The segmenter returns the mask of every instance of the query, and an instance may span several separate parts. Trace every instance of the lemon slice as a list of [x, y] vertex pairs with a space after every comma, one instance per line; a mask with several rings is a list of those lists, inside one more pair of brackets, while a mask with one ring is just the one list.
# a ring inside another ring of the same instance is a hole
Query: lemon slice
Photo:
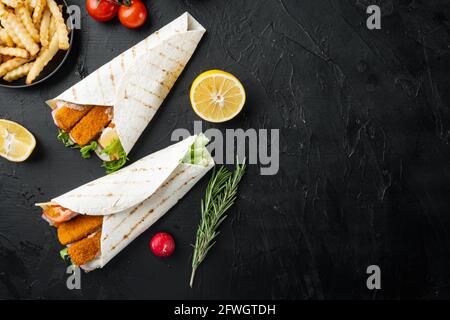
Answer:
[[219, 70], [210, 70], [199, 75], [193, 82], [190, 93], [190, 98], [191, 104], [196, 114], [204, 120], [212, 122], [224, 122], [233, 118], [241, 111], [245, 103], [246, 97], [245, 91], [242, 84], [236, 77], [229, 73]]
[[36, 145], [36, 141], [34, 137], [27, 129], [20, 125], [14, 122], [4, 119], [0, 119], [0, 156], [14, 162], [20, 162], [25, 160], [29, 157]]

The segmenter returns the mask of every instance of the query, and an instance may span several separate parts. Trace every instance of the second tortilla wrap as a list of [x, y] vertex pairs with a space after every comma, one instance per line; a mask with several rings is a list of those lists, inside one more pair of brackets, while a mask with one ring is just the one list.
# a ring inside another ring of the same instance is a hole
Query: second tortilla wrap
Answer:
[[155, 222], [183, 197], [214, 165], [214, 161], [205, 147], [203, 155], [205, 161], [203, 165], [199, 165], [183, 163], [182, 159], [200, 136], [193, 136], [160, 151], [156, 152], [115, 173], [103, 177], [88, 183], [65, 194], [53, 199], [48, 203], [36, 204], [45, 210], [51, 205], [58, 205], [84, 215], [103, 215], [103, 221], [101, 239], [101, 254], [94, 260], [80, 267], [87, 271], [102, 267], [131, 242]]

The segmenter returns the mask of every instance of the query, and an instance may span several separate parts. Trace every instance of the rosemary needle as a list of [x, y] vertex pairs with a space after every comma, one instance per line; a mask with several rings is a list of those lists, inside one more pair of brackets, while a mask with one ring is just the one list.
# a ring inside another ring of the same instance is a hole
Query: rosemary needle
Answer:
[[235, 171], [231, 172], [223, 166], [219, 170], [214, 172], [208, 184], [204, 198], [201, 202], [201, 220], [197, 231], [192, 263], [192, 272], [189, 286], [193, 286], [196, 270], [203, 261], [211, 248], [215, 243], [215, 239], [218, 234], [218, 228], [226, 217], [225, 213], [233, 204], [236, 198], [238, 186], [241, 179], [245, 172], [245, 161], [241, 164], [237, 163]]

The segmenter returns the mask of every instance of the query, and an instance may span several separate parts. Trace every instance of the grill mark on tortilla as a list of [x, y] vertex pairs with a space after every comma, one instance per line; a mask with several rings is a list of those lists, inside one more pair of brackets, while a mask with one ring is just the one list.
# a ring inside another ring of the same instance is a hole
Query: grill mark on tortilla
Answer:
[[[116, 230], [131, 216], [135, 213], [136, 213], [138, 209], [142, 207], [145, 202], [145, 200], [139, 204], [139, 205], [132, 209], [132, 211], [126, 215], [123, 219], [110, 230], [110, 233]], [[106, 240], [109, 234], [105, 237]]]
[[[147, 183], [152, 181], [150, 180], [139, 181], [127, 180], [124, 181], [122, 180], [118, 181], [114, 181], [102, 182], [102, 185], [106, 185], [108, 184], [112, 185], [117, 184], [130, 184], [143, 183], [141, 182]], [[143, 167], [139, 168], [134, 168], [130, 170], [131, 172], [144, 171], [150, 171], [150, 170], [154, 171], [158, 170], [159, 171], [163, 169], [165, 167], [160, 167], [152, 168], [154, 167], [146, 168]], [[89, 183], [85, 185], [88, 187], [93, 187], [97, 185], [97, 183]]]
[[[185, 172], [185, 170], [179, 171], [176, 175], [169, 179], [163, 184], [158, 188], [158, 189], [166, 187], [168, 183], [172, 182], [172, 181]], [[132, 210], [128, 215], [128, 216], [134, 214], [138, 208], [146, 201], [144, 200], [140, 205]]]
[[[121, 240], [115, 245], [110, 249], [113, 250], [120, 244], [122, 240], [126, 239], [138, 225], [144, 221], [148, 216], [150, 214], [154, 211], [153, 207], [140, 221], [131, 228], [127, 235], [124, 235], [123, 239]], [[147, 199], [142, 202], [136, 207], [123, 219], [115, 226], [114, 227], [111, 231], [117, 230], [130, 216], [137, 212], [138, 209], [144, 204]], [[158, 188], [158, 190], [167, 186], [168, 184], [181, 175], [186, 171], [182, 170], [175, 175]], [[176, 193], [182, 186], [186, 185], [189, 181], [193, 179], [194, 178], [191, 178], [176, 190], [172, 193]], [[164, 198], [157, 206], [157, 207], [164, 203], [169, 198]]]
[[[170, 182], [171, 182], [179, 176], [183, 174], [186, 170], [182, 170], [179, 172], [174, 176], [169, 179], [157, 189], [166, 187]], [[135, 208], [128, 214], [126, 218], [135, 213], [140, 206], [145, 202], [145, 200]], [[77, 195], [69, 195], [69, 197], [71, 196], [76, 197], [80, 197], [84, 195], [79, 194]], [[113, 230], [117, 229], [123, 222], [122, 220]], [[114, 182], [111, 184], [120, 183], [128, 183], [124, 181], [120, 181], [118, 182]], [[104, 218], [105, 220], [109, 219], [113, 215], [109, 215]], [[157, 170], [161, 170], [164, 168], [162, 167], [158, 167], [154, 169]], [[107, 196], [114, 196], [111, 192], [106, 195]], [[150, 180], [146, 180], [148, 181], [143, 181], [146, 182], [150, 182]], [[137, 170], [143, 169], [141, 168], [137, 168]], [[96, 198], [99, 195], [95, 195]], [[130, 182], [133, 183], [137, 183], [135, 182]], [[147, 170], [149, 169], [144, 169]], [[116, 202], [117, 203], [118, 199]]]
[[[166, 84], [164, 81], [159, 81], [159, 84], [163, 87], [164, 87], [169, 91], [170, 91], [173, 85]], [[168, 94], [167, 92], [166, 95]]]
[[183, 49], [177, 45], [172, 44], [171, 42], [167, 42], [168, 46], [185, 54], [189, 54], [189, 52], [184, 49]]
[[133, 47], [132, 48], [131, 50], [133, 58], [137, 57], [136, 56], [136, 47], [135, 46]]
[[120, 64], [122, 71], [123, 71], [125, 67], [124, 64], [124, 58], [123, 60], [124, 56], [125, 55], [120, 55]]
[[112, 71], [112, 64], [109, 65], [110, 73], [110, 77], [112, 85], [112, 86], [115, 92], [115, 78]]
[[164, 97], [161, 96], [143, 87], [142, 87], [135, 83], [131, 83], [130, 85], [134, 86], [151, 95], [152, 95], [161, 100], [164, 100]]
[[184, 68], [184, 65], [177, 60], [176, 60], [165, 55], [161, 52], [159, 52], [159, 55], [167, 60], [172, 62], [178, 65], [182, 68]]
[[162, 170], [163, 168], [164, 167], [149, 168], [145, 168], [141, 167], [143, 168], [134, 168], [129, 171], [133, 172], [140, 171], [157, 170]]
[[[121, 180], [117, 181], [113, 181], [103, 182], [102, 184], [103, 186], [108, 185], [114, 185], [119, 184], [124, 185], [128, 184], [145, 183], [149, 183], [153, 180], [134, 181], [132, 180], [128, 180], [122, 181], [124, 180]], [[108, 196], [112, 195], [111, 191], [110, 193], [106, 194]], [[94, 186], [97, 184], [92, 184], [94, 185], [85, 185], [88, 186]], [[144, 170], [147, 171], [147, 170], [148, 169]], [[158, 170], [160, 170], [159, 168]], [[143, 169], [142, 171], [144, 171]]]
[[[148, 171], [152, 169], [154, 168], [149, 167], [151, 168], [144, 167], [130, 168], [129, 166], [129, 170], [132, 172], [141, 171]], [[152, 156], [148, 158], [146, 162], [154, 158], [155, 156], [152, 155]], [[163, 167], [157, 167], [156, 169], [161, 170], [159, 169]]]
[[[170, 198], [168, 197], [162, 199], [160, 203], [154, 208], [150, 209], [144, 217], [142, 217], [140, 221], [131, 227], [128, 233], [124, 235], [122, 239], [113, 246], [111, 247], [111, 251], [115, 250], [115, 249], [123, 240], [127, 239], [134, 230], [143, 222], [144, 222], [147, 217], [154, 212], [155, 209], [163, 204]], [[195, 175], [188, 180], [183, 183], [183, 184], [172, 193], [173, 194], [177, 193], [181, 188], [187, 185], [190, 181], [194, 180], [197, 176], [198, 175]]]
[[128, 98], [132, 100], [133, 100], [138, 103], [152, 110], [156, 111], [157, 109], [157, 108], [149, 104], [145, 103], [141, 100], [137, 98], [132, 96], [132, 97]]
[[160, 66], [151, 62], [149, 62], [150, 65], [156, 69], [157, 69], [167, 74], [168, 75], [169, 75], [176, 79], [177, 77], [178, 79], [179, 73], [178, 74], [165, 69], [160, 67]]
[[173, 76], [171, 77], [176, 78], [179, 76], [175, 74], [175, 73], [168, 70], [162, 68], [161, 71], [167, 74], [168, 75]]
[[[102, 82], [100, 76], [100, 72], [96, 72], [96, 75], [98, 83], [101, 84]], [[100, 90], [99, 90], [101, 93], [103, 100], [104, 101], [105, 100], [104, 93], [102, 89], [102, 86], [100, 86]]]
[[[117, 197], [124, 196], [131, 196], [132, 195], [129, 194], [116, 194], [112, 193], [100, 194], [89, 194], [83, 193], [85, 194], [76, 194], [70, 195], [72, 194], [66, 195], [66, 197], [71, 198], [91, 197], [105, 197], [105, 196], [109, 197], [113, 196]], [[137, 184], [142, 182], [140, 181], [133, 181], [135, 182], [130, 182], [130, 184]], [[132, 194], [133, 197], [141, 194]]]
[[144, 204], [145, 200], [138, 205], [134, 208], [133, 208], [131, 212], [126, 215], [125, 216], [120, 222], [113, 227], [105, 237], [104, 239], [106, 240], [110, 234], [116, 230], [131, 216]]
[[145, 168], [134, 168], [130, 170], [131, 172], [142, 171], [146, 171], [149, 169]]
[[[129, 181], [129, 180], [127, 181], [113, 181], [110, 183], [108, 183], [113, 185], [116, 184], [134, 184], [138, 182]], [[139, 183], [149, 183], [153, 180], [145, 180], [143, 181], [139, 181]]]

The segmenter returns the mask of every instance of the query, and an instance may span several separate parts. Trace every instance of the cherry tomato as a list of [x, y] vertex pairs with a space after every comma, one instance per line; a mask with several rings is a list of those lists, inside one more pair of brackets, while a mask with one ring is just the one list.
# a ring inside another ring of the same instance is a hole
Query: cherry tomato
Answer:
[[86, 8], [90, 16], [96, 20], [101, 22], [108, 21], [112, 19], [116, 16], [120, 6], [116, 4], [111, 1], [105, 0], [86, 0]]
[[143, 25], [147, 18], [147, 10], [145, 5], [139, 0], [132, 0], [125, 2], [125, 4], [120, 6], [119, 10], [118, 15], [120, 21], [125, 27], [134, 29], [139, 27]]

